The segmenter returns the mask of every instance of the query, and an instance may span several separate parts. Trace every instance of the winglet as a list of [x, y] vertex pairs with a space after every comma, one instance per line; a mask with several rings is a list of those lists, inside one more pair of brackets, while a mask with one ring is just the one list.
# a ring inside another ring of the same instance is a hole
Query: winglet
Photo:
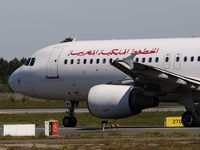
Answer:
[[133, 61], [134, 57], [138, 54], [131, 54], [131, 55], [125, 58], [124, 60], [130, 67], [131, 68], [133, 69], [133, 63], [134, 65]]

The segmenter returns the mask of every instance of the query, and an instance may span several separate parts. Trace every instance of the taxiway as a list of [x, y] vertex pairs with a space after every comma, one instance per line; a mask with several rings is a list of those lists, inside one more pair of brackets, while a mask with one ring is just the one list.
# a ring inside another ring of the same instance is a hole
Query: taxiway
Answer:
[[[59, 128], [59, 136], [73, 135], [80, 134], [97, 134], [108, 133], [112, 133], [126, 135], [130, 135], [147, 133], [153, 133], [168, 134], [172, 134], [177, 133], [193, 135], [200, 135], [200, 128], [183, 128], [185, 127], [179, 128], [173, 128], [155, 127], [127, 127], [113, 128], [107, 127], [103, 132], [102, 128], [98, 127], [87, 127], [82, 128], [80, 127], [78, 128]], [[44, 134], [44, 128], [37, 128], [36, 130], [36, 134]]]

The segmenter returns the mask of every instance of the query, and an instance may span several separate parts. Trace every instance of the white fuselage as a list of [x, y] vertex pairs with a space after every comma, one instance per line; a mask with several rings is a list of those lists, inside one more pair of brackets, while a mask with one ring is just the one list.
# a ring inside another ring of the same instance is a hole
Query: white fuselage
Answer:
[[200, 80], [200, 38], [179, 38], [175, 39], [151, 39], [129, 40], [118, 40], [96, 41], [78, 41], [68, 42], [47, 47], [38, 51], [31, 56], [31, 58], [35, 58], [35, 62], [33, 66], [27, 65], [23, 65], [13, 73], [8, 82], [15, 91], [30, 96], [48, 99], [81, 100], [86, 100], [90, 89], [92, 87], [99, 84], [126, 79], [128, 76], [109, 64], [111, 60], [119, 59], [123, 59], [135, 53], [138, 54], [134, 57], [134, 61], [163, 69], [180, 75], [198, 80]]

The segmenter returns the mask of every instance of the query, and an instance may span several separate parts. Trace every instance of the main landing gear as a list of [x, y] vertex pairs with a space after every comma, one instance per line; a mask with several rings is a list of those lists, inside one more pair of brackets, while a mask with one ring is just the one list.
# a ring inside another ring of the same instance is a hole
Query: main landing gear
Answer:
[[63, 119], [62, 123], [64, 127], [75, 127], [77, 123], [77, 120], [74, 115], [75, 115], [74, 110], [74, 108], [78, 106], [78, 102], [72, 101], [65, 101], [65, 104], [67, 109], [66, 114], [67, 112], [68, 116], [65, 116]]
[[200, 127], [200, 111], [199, 113], [200, 109], [200, 105], [198, 104], [199, 105], [194, 105], [194, 110], [187, 110], [187, 111], [183, 113], [182, 118], [182, 122], [185, 127]]
[[182, 124], [186, 127], [200, 127], [200, 103], [196, 104], [194, 102], [194, 98], [195, 94], [190, 91], [186, 91], [182, 90], [184, 91], [180, 92], [179, 97], [179, 103], [185, 106], [186, 110], [187, 111], [183, 113], [182, 118]]

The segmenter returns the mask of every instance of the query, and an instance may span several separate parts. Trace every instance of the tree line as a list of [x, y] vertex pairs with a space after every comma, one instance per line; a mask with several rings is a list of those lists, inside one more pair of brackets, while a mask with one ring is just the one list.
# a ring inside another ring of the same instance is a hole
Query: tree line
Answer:
[[23, 58], [19, 60], [20, 59], [14, 58], [13, 60], [9, 61], [5, 60], [4, 58], [0, 58], [0, 85], [1, 83], [0, 87], [0, 91], [2, 91], [4, 87], [4, 90], [8, 88], [5, 87], [8, 87], [8, 79], [11, 74], [18, 68], [25, 63], [26, 59], [27, 58]]

